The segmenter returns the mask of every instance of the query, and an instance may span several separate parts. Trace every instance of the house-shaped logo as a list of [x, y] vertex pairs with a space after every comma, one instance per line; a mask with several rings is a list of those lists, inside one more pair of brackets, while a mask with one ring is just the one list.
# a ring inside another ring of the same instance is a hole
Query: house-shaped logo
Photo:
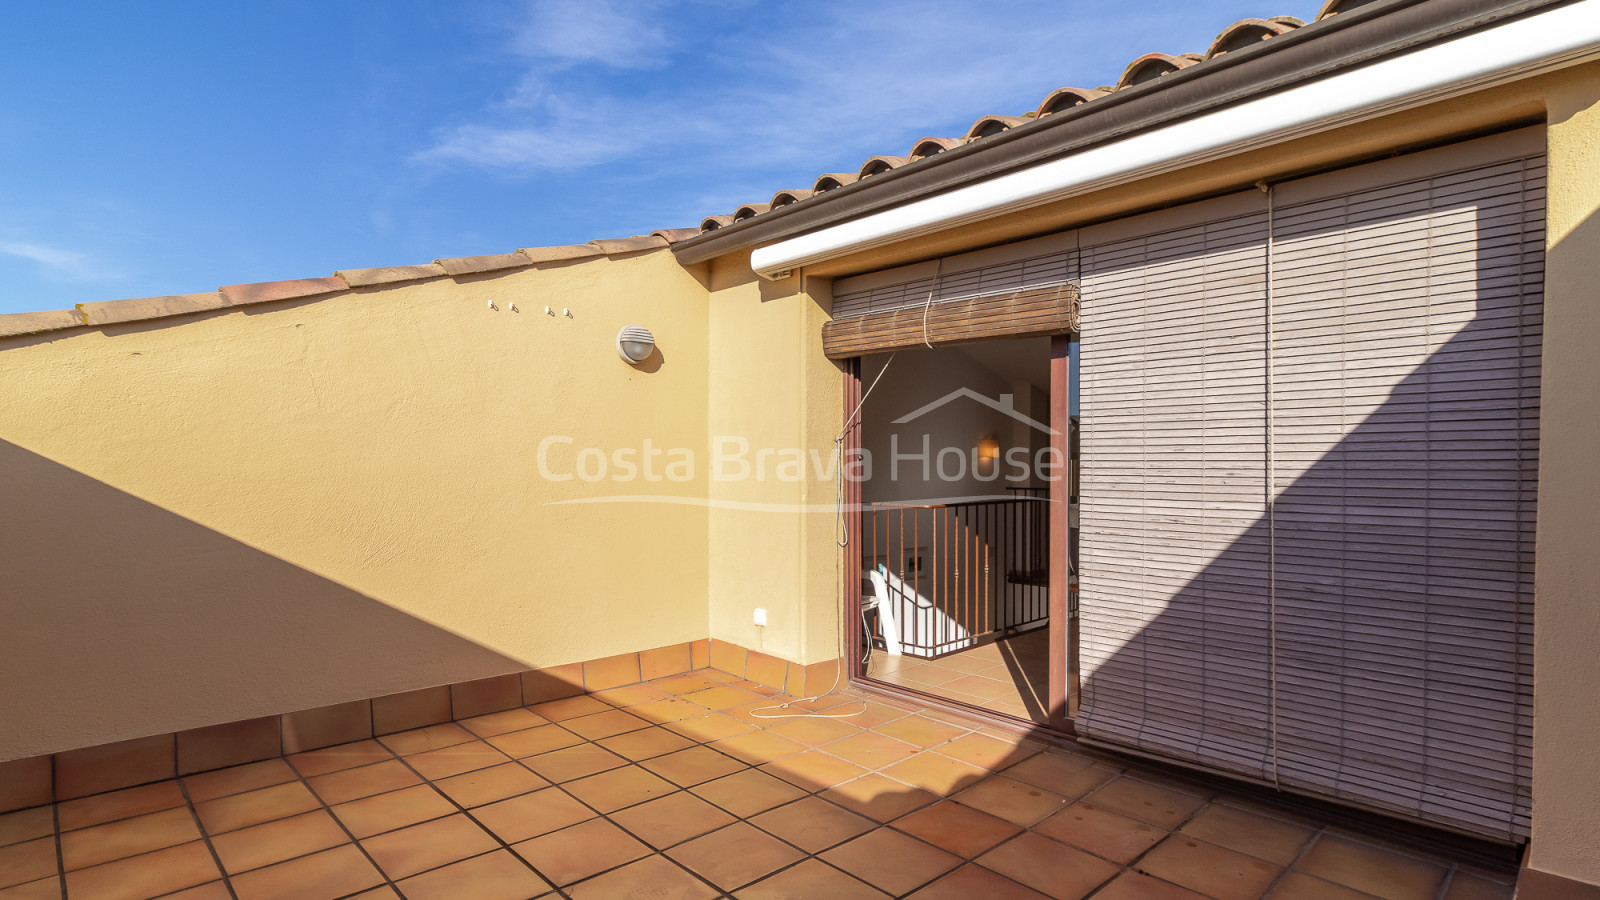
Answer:
[[897, 419], [893, 420], [893, 424], [906, 424], [959, 399], [969, 399], [1002, 413], [1038, 431], [1051, 435], [1058, 435], [1057, 431], [1048, 425], [1031, 418], [1015, 409], [1013, 394], [1000, 394], [998, 401], [968, 388], [962, 387]]

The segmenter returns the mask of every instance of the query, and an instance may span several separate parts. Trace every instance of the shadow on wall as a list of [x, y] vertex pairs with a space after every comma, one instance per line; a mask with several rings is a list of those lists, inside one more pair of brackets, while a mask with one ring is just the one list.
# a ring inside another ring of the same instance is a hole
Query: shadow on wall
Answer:
[[[6, 441], [0, 443], [0, 572], [6, 573], [5, 598], [0, 607], [0, 750], [3, 760], [308, 708], [521, 670], [525, 665]], [[58, 598], [48, 606], [29, 601], [36, 597]]]
[[[1367, 252], [1364, 289], [1338, 282], [1318, 295], [1277, 276], [1276, 507], [1269, 524], [1261, 494], [1265, 433], [1237, 438], [1234, 450], [1187, 469], [1181, 451], [1140, 462], [1141, 475], [1100, 457], [1115, 477], [1215, 492], [1203, 506], [1145, 507], [1142, 516], [1159, 540], [1143, 546], [1140, 523], [1111, 519], [1083, 536], [1083, 733], [1270, 780], [1275, 749], [1282, 784], [1477, 830], [1498, 828], [1508, 841], [1525, 831], [1529, 774], [1534, 493], [1537, 481], [1542, 223], [1443, 203], [1433, 208], [1476, 226], [1453, 255], [1418, 260], [1414, 242], [1392, 237]], [[1095, 452], [1116, 453], [1094, 430], [1093, 342], [1085, 331], [1085, 516], [1093, 515]], [[1433, 308], [1466, 322], [1383, 318], [1384, 310], [1419, 295], [1455, 295]], [[1344, 387], [1297, 376], [1286, 366], [1337, 345], [1337, 360], [1320, 366]], [[1120, 617], [1150, 619], [1118, 647], [1106, 630]], [[1372, 407], [1359, 424], [1347, 428], [1336, 409], [1340, 398]], [[1203, 355], [1215, 357], [1264, 333], [1242, 334], [1237, 326]], [[1381, 234], [1401, 213], [1364, 217], [1359, 227]], [[1182, 400], [1149, 388], [1149, 403], [1167, 404], [1169, 427]], [[1332, 225], [1296, 234], [1327, 246]], [[1326, 328], [1314, 342], [1300, 338], [1312, 317]], [[1425, 334], [1432, 342], [1419, 364], [1409, 360]], [[1205, 392], [1205, 372], [1179, 390]], [[1227, 519], [1255, 516], [1240, 529]], [[1098, 617], [1101, 647], [1090, 634]], [[1241, 368], [1232, 356], [1220, 368]]]

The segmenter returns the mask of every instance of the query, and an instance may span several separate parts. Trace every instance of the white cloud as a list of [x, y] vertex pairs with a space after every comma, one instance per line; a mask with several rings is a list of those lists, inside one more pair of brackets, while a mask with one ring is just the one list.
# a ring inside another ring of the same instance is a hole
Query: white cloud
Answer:
[[30, 242], [10, 241], [0, 241], [0, 254], [17, 257], [31, 261], [43, 268], [48, 276], [64, 281], [87, 282], [116, 280], [122, 277], [121, 273], [111, 271], [88, 254]]
[[612, 164], [607, 177], [651, 178], [672, 175], [728, 183], [759, 173], [794, 170], [810, 173], [782, 187], [804, 187], [824, 170], [852, 170], [872, 154], [903, 155], [920, 136], [958, 136], [982, 113], [1022, 114], [1059, 86], [1091, 87], [1115, 81], [1125, 63], [1149, 49], [1177, 53], [1201, 48], [1230, 21], [1199, 5], [1174, 0], [1120, 12], [1043, 0], [988, 0], [984, 4], [903, 0], [754, 5], [734, 17], [707, 3], [649, 0], [639, 3], [536, 4], [528, 25], [513, 38], [531, 64], [499, 105], [489, 103], [475, 119], [443, 129], [419, 159], [528, 176]]

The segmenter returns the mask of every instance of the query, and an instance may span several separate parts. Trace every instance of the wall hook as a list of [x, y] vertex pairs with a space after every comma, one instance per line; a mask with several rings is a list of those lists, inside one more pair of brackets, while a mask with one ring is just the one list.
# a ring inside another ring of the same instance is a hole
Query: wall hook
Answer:
[[521, 312], [520, 311], [514, 300], [508, 303], [508, 311], [515, 313]]
[[571, 312], [569, 308], [563, 308], [563, 315], [568, 318], [573, 318], [573, 314]]
[[553, 317], [555, 314], [554, 310], [547, 304], [544, 308], [545, 314]]
[[488, 309], [497, 311], [498, 308], [492, 299], [487, 301]]

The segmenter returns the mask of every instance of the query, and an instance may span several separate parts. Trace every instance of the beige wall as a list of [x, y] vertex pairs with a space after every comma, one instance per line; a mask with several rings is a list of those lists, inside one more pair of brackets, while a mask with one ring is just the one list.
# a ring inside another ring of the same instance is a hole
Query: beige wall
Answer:
[[[703, 456], [707, 428], [708, 322], [704, 288], [666, 252], [359, 291], [326, 299], [0, 341], [0, 569], [6, 581], [0, 624], [0, 760], [677, 643], [707, 636], [707, 513], [698, 505], [547, 505], [609, 491], [706, 496], [706, 473], [685, 484], [548, 482], [537, 471], [535, 449], [548, 434], [569, 434], [579, 447], [685, 447]], [[626, 366], [612, 347], [617, 328], [633, 322], [653, 329], [664, 356], [651, 372]], [[563, 474], [573, 447], [553, 458]], [[543, 315], [545, 303], [573, 317]]]
[[[813, 449], [826, 467], [842, 417], [842, 370], [822, 355], [820, 333], [831, 299], [827, 283], [795, 277], [776, 284], [758, 279], [750, 272], [747, 255], [718, 260], [711, 273], [708, 421], [711, 435], [746, 439], [753, 471], [760, 449], [807, 451], [804, 476], [788, 479], [770, 460], [763, 478], [710, 481], [709, 542], [710, 636], [806, 664], [838, 658], [838, 592], [833, 478], [819, 476], [808, 451]], [[769, 625], [760, 629], [752, 623], [755, 608], [766, 609]]]
[[1600, 445], [1600, 219], [1600, 67], [1589, 67], [1586, 78], [1573, 78], [1549, 96], [1549, 187], [1535, 621], [1533, 836], [1529, 867], [1600, 885], [1600, 551], [1600, 478], [1596, 468]]

